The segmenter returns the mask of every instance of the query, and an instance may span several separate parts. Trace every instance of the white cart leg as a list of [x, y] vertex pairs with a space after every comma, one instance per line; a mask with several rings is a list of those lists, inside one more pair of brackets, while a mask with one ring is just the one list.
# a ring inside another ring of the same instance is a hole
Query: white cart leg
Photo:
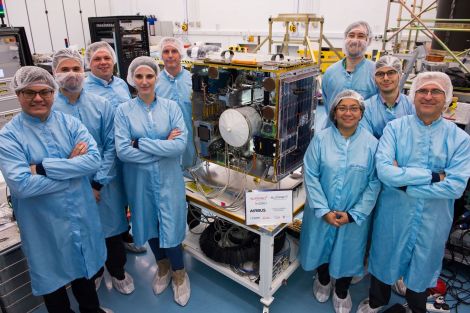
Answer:
[[266, 309], [271, 304], [274, 299], [272, 296], [272, 290], [271, 286], [272, 282], [273, 258], [274, 248], [274, 237], [266, 234], [261, 234], [260, 247], [260, 265], [259, 269], [260, 279], [259, 283], [260, 293], [262, 297], [260, 301], [264, 304]]

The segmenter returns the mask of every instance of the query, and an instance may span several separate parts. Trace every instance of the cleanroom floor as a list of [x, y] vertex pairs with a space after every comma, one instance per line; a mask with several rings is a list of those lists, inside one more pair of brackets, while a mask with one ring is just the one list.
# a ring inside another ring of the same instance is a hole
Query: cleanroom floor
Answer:
[[[263, 308], [258, 295], [189, 256], [185, 254], [185, 264], [189, 274], [191, 286], [191, 297], [186, 307], [181, 307], [173, 301], [173, 293], [170, 286], [165, 292], [158, 296], [153, 295], [151, 284], [156, 268], [155, 259], [150, 251], [142, 255], [127, 254], [128, 260], [125, 269], [133, 276], [136, 289], [131, 295], [122, 295], [113, 289], [108, 289], [106, 285], [102, 284], [99, 290], [99, 298], [103, 306], [111, 309], [116, 313], [137, 313], [160, 312], [170, 313], [183, 312], [199, 313], [216, 312], [233, 313], [237, 312], [252, 313], [261, 313]], [[313, 272], [306, 272], [299, 268], [274, 295], [274, 300], [270, 307], [270, 313], [334, 312], [331, 299], [325, 303], [318, 303], [312, 295]], [[369, 277], [368, 276], [357, 284], [351, 286], [350, 290], [353, 303], [353, 308], [351, 312], [355, 312], [358, 304], [363, 298], [367, 297]], [[404, 299], [392, 293], [390, 304], [397, 303], [403, 303]], [[459, 313], [470, 313], [470, 306], [461, 304], [458, 308]], [[459, 265], [458, 271], [463, 271], [470, 277], [470, 268]], [[75, 312], [79, 312], [69, 288], [69, 294]], [[41, 305], [34, 313], [46, 313], [45, 305]], [[448, 301], [450, 305], [456, 303]], [[470, 284], [466, 283], [468, 289]]]

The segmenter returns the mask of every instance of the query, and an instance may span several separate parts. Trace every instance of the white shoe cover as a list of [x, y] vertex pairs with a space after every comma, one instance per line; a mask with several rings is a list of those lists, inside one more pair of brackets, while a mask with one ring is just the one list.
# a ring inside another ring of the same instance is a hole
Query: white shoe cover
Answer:
[[333, 287], [331, 280], [330, 281], [327, 285], [322, 285], [319, 281], [317, 277], [316, 277], [314, 281], [313, 288], [313, 293], [315, 297], [318, 301], [322, 303], [326, 302], [329, 298]]
[[126, 271], [125, 274], [125, 279], [121, 280], [116, 279], [118, 278], [112, 277], [112, 284], [115, 289], [119, 292], [126, 295], [132, 293], [135, 289], [133, 279]]
[[96, 278], [94, 282], [95, 282], [95, 289], [97, 292], [100, 287], [102, 282], [102, 281], [104, 277], [104, 272], [103, 275], [100, 276]]
[[165, 275], [161, 277], [158, 275], [158, 267], [156, 272], [152, 283], [152, 287], [155, 294], [158, 295], [162, 293], [168, 286], [171, 280], [171, 270], [167, 271], [166, 275]]
[[[173, 277], [172, 282], [172, 286], [174, 294], [174, 301], [180, 305], [185, 306], [189, 300], [191, 291], [190, 288], [190, 283], [188, 275], [184, 271], [184, 278], [183, 282], [179, 285], [177, 285], [175, 277]], [[175, 275], [175, 272], [172, 274]], [[183, 271], [185, 270], [181, 270], [179, 271]]]
[[351, 297], [349, 291], [347, 294], [346, 298], [342, 299], [337, 296], [335, 291], [333, 291], [333, 295], [332, 300], [335, 312], [338, 313], [348, 313], [351, 311], [352, 307], [352, 302]]
[[359, 305], [357, 309], [356, 313], [377, 313], [383, 308], [382, 306], [377, 308], [371, 308], [369, 304], [369, 298], [365, 298], [367, 299], [362, 300]]

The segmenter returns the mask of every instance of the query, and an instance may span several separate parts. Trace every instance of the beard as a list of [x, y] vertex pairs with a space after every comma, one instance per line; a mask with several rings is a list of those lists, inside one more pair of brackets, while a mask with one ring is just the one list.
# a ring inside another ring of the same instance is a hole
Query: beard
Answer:
[[344, 44], [343, 51], [347, 57], [356, 58], [363, 56], [365, 54], [367, 47], [367, 42], [363, 40], [355, 39], [345, 39]]

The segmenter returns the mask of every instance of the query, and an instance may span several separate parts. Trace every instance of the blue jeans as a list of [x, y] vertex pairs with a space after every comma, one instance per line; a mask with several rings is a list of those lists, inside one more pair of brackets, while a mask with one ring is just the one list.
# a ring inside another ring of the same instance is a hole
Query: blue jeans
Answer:
[[169, 248], [160, 248], [159, 242], [159, 238], [152, 238], [148, 240], [148, 242], [150, 247], [154, 255], [157, 262], [166, 258], [168, 258], [170, 262], [173, 271], [184, 269], [183, 256], [183, 251], [181, 243], [178, 246]]

